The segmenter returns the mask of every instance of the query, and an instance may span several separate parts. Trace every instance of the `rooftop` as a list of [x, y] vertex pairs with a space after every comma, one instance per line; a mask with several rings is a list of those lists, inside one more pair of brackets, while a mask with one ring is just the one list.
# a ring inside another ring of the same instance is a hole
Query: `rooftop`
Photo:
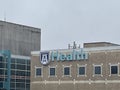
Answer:
[[92, 43], [87, 43], [83, 44], [87, 46], [84, 46], [84, 48], [70, 49], [60, 49], [50, 50], [36, 51], [32, 51], [31, 53], [32, 55], [36, 54], [36, 55], [41, 53], [39, 52], [44, 52], [55, 51], [66, 52], [70, 52], [74, 50], [84, 50], [86, 52], [96, 52], [101, 51], [99, 52], [104, 51], [111, 51], [116, 50], [114, 51], [118, 50], [116, 51], [120, 50], [120, 45], [108, 42], [96, 42]]
[[103, 47], [114, 46], [120, 46], [119, 44], [115, 44], [110, 42], [93, 42], [89, 43], [84, 43], [84, 48], [99, 47]]

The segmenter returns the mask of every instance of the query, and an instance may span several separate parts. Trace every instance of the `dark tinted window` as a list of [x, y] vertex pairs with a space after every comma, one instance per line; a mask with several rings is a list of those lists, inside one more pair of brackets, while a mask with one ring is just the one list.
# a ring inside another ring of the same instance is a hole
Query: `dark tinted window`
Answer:
[[2, 62], [3, 61], [3, 57], [1, 55], [0, 57], [0, 62]]
[[70, 75], [70, 67], [65, 67], [64, 70], [64, 75]]
[[0, 63], [0, 68], [5, 68], [5, 63]]
[[0, 82], [0, 88], [4, 87], [3, 86], [3, 82]]
[[118, 74], [118, 66], [111, 66], [111, 74]]
[[16, 59], [16, 63], [22, 64], [26, 64], [26, 60], [24, 59]]
[[36, 68], [36, 76], [41, 76], [42, 74], [42, 69], [40, 68]]
[[95, 66], [95, 74], [101, 74], [101, 67], [99, 66]]
[[26, 65], [17, 65], [16, 69], [23, 70], [27, 69], [26, 68]]
[[79, 75], [85, 75], [85, 67], [79, 67]]
[[11, 59], [11, 63], [15, 63], [16, 60], [13, 58]]
[[50, 76], [55, 76], [55, 68], [50, 68]]

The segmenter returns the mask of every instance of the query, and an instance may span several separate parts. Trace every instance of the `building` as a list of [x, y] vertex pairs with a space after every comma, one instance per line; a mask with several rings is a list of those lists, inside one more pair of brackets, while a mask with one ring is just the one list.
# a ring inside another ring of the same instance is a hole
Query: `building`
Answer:
[[77, 45], [76, 44], [72, 47], [74, 48], [55, 50], [37, 51], [35, 51], [31, 52], [31, 90], [119, 90], [120, 86], [120, 45], [106, 42], [97, 42], [95, 43], [85, 43], [83, 48], [75, 48], [73, 47]]
[[0, 50], [10, 50], [12, 54], [17, 55], [30, 56], [30, 52], [34, 50], [40, 50], [41, 44], [40, 46], [41, 38], [41, 30], [38, 28], [36, 28], [28, 26], [18, 24], [2, 21], [0, 21], [0, 43], [1, 41], [0, 46]]
[[0, 90], [30, 90], [30, 57], [24, 56], [22, 56], [12, 55], [10, 51], [6, 50], [2, 50], [1, 52], [0, 50]]
[[12, 23], [8, 22], [0, 21], [0, 90], [30, 90], [30, 59], [30, 52], [33, 50], [40, 50], [41, 44], [40, 45], [41, 39], [41, 31], [40, 29], [28, 26], [17, 24]]

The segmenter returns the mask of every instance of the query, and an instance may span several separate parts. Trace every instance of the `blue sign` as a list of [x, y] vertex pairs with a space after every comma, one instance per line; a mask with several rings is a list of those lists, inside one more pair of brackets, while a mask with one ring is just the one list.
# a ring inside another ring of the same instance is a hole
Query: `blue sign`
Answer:
[[79, 60], [79, 61], [82, 60], [87, 60], [88, 58], [88, 53], [84, 52], [83, 49], [78, 49], [80, 50], [69, 50], [71, 51], [67, 50], [68, 51], [63, 50], [57, 51], [58, 50], [54, 51], [44, 52], [41, 52], [40, 56], [41, 58], [40, 59], [42, 60], [40, 60], [43, 65], [45, 65], [49, 63], [51, 61], [66, 61]]
[[88, 59], [88, 53], [84, 52], [83, 50], [77, 51], [78, 50], [74, 50], [71, 52], [65, 52], [67, 53], [55, 51], [51, 52], [51, 56], [50, 54], [51, 58], [52, 59], [50, 60], [55, 61], [53, 60], [62, 61], [69, 60], [67, 61], [74, 60], [84, 60]]
[[50, 62], [49, 57], [49, 52], [41, 52], [40, 57], [40, 62], [44, 65], [48, 64]]

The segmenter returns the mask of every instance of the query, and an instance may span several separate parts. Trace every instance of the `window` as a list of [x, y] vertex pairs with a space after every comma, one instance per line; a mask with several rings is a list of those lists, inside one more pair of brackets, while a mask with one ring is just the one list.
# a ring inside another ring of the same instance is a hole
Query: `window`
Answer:
[[26, 65], [21, 65], [17, 64], [16, 67], [16, 69], [22, 70], [26, 70]]
[[95, 66], [94, 69], [94, 74], [97, 75], [95, 74], [99, 75], [100, 74], [101, 76], [101, 66]]
[[87, 64], [83, 65], [79, 65], [78, 63], [77, 68], [78, 66], [78, 72], [77, 77], [82, 76], [86, 76], [86, 68]]
[[30, 70], [30, 66], [27, 66], [27, 70]]
[[47, 66], [49, 67], [48, 71], [49, 69], [49, 76], [47, 77], [57, 77], [56, 73], [56, 69], [57, 65], [55, 66]]
[[118, 66], [116, 65], [111, 65], [111, 74], [118, 74]]
[[1, 63], [0, 61], [0, 68], [5, 68], [5, 64], [7, 63]]
[[79, 75], [85, 75], [85, 67], [79, 67]]
[[13, 57], [11, 60], [11, 63], [15, 63], [16, 61], [15, 57], [14, 59]]
[[37, 67], [35, 71], [36, 71], [36, 76], [42, 76], [42, 69], [43, 68]]
[[4, 57], [0, 56], [0, 62], [3, 62], [3, 58]]
[[108, 76], [115, 75], [119, 75], [119, 64], [113, 64], [109, 63], [110, 67], [110, 75]]
[[16, 59], [16, 63], [19, 64], [26, 64], [26, 60], [24, 59]]
[[70, 67], [64, 67], [64, 76], [69, 76], [70, 74]]
[[102, 63], [98, 65], [94, 65], [93, 63], [93, 77], [96, 76], [103, 76], [102, 73], [102, 66], [103, 64]]
[[50, 76], [55, 76], [55, 68], [54, 67], [50, 67]]
[[0, 87], [3, 87], [3, 82], [0, 82]]

